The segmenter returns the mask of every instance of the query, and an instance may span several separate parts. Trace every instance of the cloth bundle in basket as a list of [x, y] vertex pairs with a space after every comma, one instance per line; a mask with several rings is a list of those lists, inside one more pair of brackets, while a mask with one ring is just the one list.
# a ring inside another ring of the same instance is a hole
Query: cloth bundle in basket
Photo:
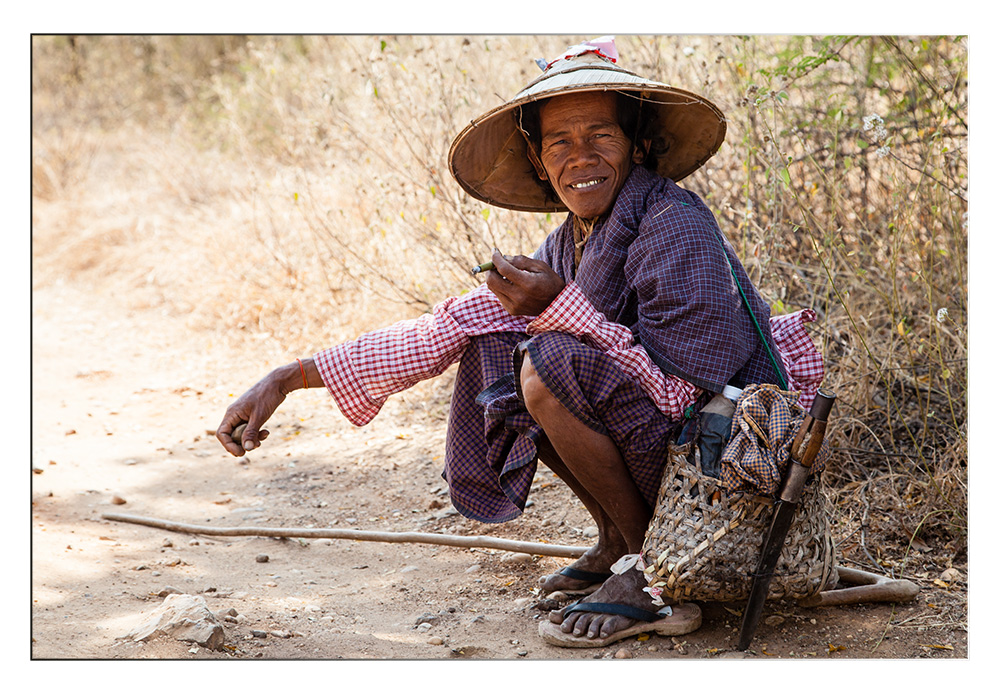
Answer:
[[[655, 597], [684, 601], [740, 601], [748, 598], [752, 579], [773, 513], [773, 499], [746, 489], [747, 470], [753, 469], [762, 457], [776, 460], [783, 475], [791, 442], [806, 413], [796, 402], [798, 394], [765, 385], [747, 387], [736, 406], [729, 442], [722, 456], [722, 480], [703, 473], [697, 438], [680, 445], [671, 444], [654, 513], [648, 529], [641, 555], [650, 592]], [[801, 599], [835, 586], [838, 580], [833, 542], [828, 523], [828, 504], [817, 469], [806, 485], [769, 588], [768, 599]]]

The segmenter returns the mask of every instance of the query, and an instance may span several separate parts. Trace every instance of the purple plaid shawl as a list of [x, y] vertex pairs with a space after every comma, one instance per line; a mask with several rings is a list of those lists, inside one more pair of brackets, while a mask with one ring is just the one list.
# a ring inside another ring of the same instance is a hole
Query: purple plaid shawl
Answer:
[[[550, 264], [566, 281], [574, 278], [592, 304], [611, 321], [630, 327], [638, 341], [661, 370], [712, 392], [720, 392], [726, 384], [777, 383], [777, 378], [738, 291], [722, 252], [722, 235], [710, 210], [698, 196], [640, 167], [633, 168], [608, 218], [596, 227], [586, 245], [578, 272], [574, 273], [573, 214], [543, 242], [536, 256]], [[725, 250], [762, 328], [769, 337], [769, 308], [757, 292], [727, 240]], [[771, 349], [778, 354], [772, 339]]]

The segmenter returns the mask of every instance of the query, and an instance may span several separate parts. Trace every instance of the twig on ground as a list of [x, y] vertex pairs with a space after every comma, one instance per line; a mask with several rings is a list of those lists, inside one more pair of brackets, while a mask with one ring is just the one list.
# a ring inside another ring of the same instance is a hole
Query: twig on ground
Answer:
[[480, 547], [547, 556], [574, 558], [582, 556], [588, 548], [511, 540], [486, 536], [473, 536], [469, 537], [416, 532], [387, 532], [324, 528], [294, 529], [254, 527], [240, 527], [218, 528], [126, 514], [102, 513], [102, 519], [150, 526], [183, 533], [222, 536], [255, 536], [289, 538], [326, 538], [397, 543], [412, 543], [433, 544], [467, 548]]

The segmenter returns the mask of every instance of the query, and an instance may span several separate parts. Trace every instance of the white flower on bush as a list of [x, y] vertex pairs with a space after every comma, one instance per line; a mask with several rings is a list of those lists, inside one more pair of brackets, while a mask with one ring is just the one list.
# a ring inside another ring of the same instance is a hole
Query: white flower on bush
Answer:
[[863, 118], [863, 132], [871, 133], [874, 138], [875, 142], [881, 145], [875, 152], [878, 158], [885, 158], [889, 153], [889, 146], [883, 142], [888, 136], [888, 132], [884, 126], [884, 122], [882, 118], [876, 114], [871, 114]]
[[939, 323], [943, 323], [948, 316], [948, 310], [945, 306], [941, 308], [939, 308], [936, 314], [936, 318]]
[[874, 131], [875, 138], [880, 141], [885, 139], [888, 133], [884, 126], [884, 122], [882, 118], [876, 114], [872, 114], [863, 118], [863, 129], [865, 132]]

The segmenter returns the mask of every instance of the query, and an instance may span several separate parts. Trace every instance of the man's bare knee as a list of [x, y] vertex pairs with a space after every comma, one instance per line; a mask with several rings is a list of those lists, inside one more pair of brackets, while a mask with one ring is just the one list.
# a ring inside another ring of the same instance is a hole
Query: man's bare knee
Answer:
[[528, 352], [525, 351], [520, 372], [521, 389], [525, 404], [529, 412], [533, 414], [548, 403], [552, 401], [553, 397], [533, 366]]

